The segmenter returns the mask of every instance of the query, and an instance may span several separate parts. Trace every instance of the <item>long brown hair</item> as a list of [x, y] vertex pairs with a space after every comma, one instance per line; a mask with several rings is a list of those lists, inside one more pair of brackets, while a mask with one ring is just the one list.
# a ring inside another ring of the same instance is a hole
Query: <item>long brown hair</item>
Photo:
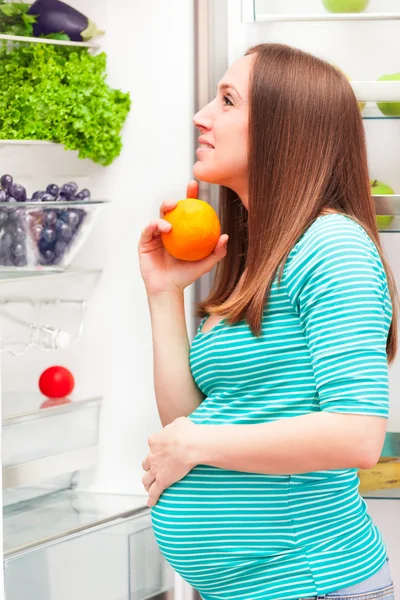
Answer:
[[[285, 262], [290, 251], [312, 222], [327, 208], [346, 215], [362, 226], [376, 246], [386, 272], [393, 308], [393, 315], [387, 342], [388, 363], [393, 362], [397, 349], [397, 333], [398, 295], [393, 275], [384, 256], [377, 227], [375, 206], [371, 193], [364, 128], [359, 106], [353, 90], [347, 78], [338, 68], [311, 54], [285, 44], [267, 43], [250, 48], [245, 55], [255, 54], [251, 78], [251, 91], [249, 119], [249, 183], [248, 212], [232, 189], [220, 186], [219, 208], [222, 231], [229, 235], [227, 255], [217, 266], [213, 285], [208, 298], [197, 304], [197, 315], [202, 317], [212, 313], [224, 315], [228, 323], [233, 324], [245, 319], [256, 337], [261, 335], [261, 320], [272, 283], [280, 265], [278, 280], [280, 284]], [[228, 300], [243, 274], [242, 283], [234, 298]]]

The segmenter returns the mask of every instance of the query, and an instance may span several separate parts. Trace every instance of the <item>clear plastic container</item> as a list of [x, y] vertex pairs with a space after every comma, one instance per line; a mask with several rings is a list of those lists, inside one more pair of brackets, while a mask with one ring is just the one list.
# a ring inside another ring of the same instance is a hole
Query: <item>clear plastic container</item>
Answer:
[[99, 210], [106, 201], [86, 201], [25, 202], [0, 203], [0, 271], [64, 271], [70, 264], [90, 234]]

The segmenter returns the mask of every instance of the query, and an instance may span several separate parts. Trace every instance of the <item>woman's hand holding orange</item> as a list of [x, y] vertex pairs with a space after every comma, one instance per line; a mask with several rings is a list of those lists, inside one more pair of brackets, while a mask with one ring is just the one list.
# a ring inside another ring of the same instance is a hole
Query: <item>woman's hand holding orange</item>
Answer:
[[[140, 268], [148, 296], [170, 291], [182, 290], [195, 281], [202, 275], [210, 271], [226, 254], [226, 243], [228, 238], [226, 234], [220, 235], [215, 247], [209, 255], [200, 260], [180, 260], [171, 255], [166, 249], [160, 235], [172, 231], [172, 225], [164, 218], [167, 213], [174, 210], [179, 203], [175, 199], [163, 203], [160, 209], [160, 218], [151, 222], [143, 229], [138, 246]], [[197, 181], [191, 181], [187, 187], [186, 198], [197, 198], [199, 189]]]

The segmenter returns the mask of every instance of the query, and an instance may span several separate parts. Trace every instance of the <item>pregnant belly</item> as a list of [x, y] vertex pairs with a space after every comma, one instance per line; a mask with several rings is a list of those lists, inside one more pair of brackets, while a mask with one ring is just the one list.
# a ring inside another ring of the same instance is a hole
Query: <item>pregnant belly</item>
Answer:
[[296, 551], [291, 519], [288, 510], [287, 492], [289, 478], [285, 476], [270, 476], [223, 470], [199, 464], [187, 476], [164, 491], [155, 507], [151, 510], [153, 529], [161, 551], [173, 568], [195, 587], [200, 588], [205, 578], [209, 581], [230, 570], [232, 576], [236, 568], [254, 568], [259, 562], [279, 556], [284, 559], [285, 554], [290, 555]]

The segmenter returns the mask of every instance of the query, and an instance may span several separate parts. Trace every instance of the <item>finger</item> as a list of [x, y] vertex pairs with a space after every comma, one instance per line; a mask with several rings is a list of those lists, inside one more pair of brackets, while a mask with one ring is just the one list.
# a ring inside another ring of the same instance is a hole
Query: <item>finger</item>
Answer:
[[149, 471], [148, 470], [144, 476], [143, 475], [142, 482], [144, 487], [146, 491], [149, 491], [150, 488], [155, 481], [156, 479], [154, 475]]
[[143, 460], [142, 465], [142, 469], [146, 471], [148, 471], [150, 469], [149, 458], [148, 456]]
[[177, 206], [178, 202], [178, 200], [168, 200], [164, 202], [163, 203], [160, 208], [160, 214], [159, 212], [160, 219], [164, 217], [166, 213], [172, 210]]
[[161, 494], [164, 490], [159, 484], [156, 480], [152, 485], [149, 490], [149, 494], [148, 499], [147, 506], [151, 507], [155, 506], [158, 501]]
[[189, 198], [193, 198], [197, 199], [199, 194], [199, 185], [197, 181], [195, 180], [191, 180], [193, 181], [190, 181], [187, 187], [186, 193], [186, 197]]
[[145, 244], [151, 242], [155, 235], [165, 232], [165, 233], [171, 230], [172, 226], [169, 222], [162, 219], [158, 219], [149, 223], [142, 231], [139, 242], [139, 244]]
[[210, 255], [211, 257], [214, 256], [218, 256], [219, 257], [226, 252], [227, 244], [229, 237], [227, 234], [222, 234], [224, 235], [221, 235], [213, 251]]

